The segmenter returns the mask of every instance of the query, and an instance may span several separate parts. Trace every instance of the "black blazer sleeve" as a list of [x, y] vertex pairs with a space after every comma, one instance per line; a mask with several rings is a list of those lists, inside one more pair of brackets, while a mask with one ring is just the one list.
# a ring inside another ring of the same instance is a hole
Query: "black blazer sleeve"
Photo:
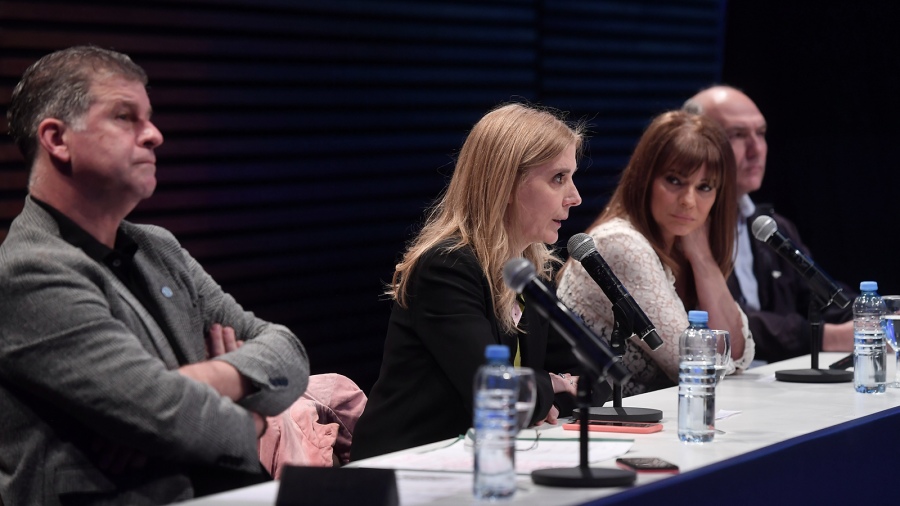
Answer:
[[[751, 310], [745, 305], [734, 273], [729, 277], [729, 287], [747, 316], [756, 346], [757, 357], [770, 362], [778, 361], [809, 353], [811, 333], [808, 318], [810, 301], [812, 296], [808, 283], [791, 264], [762, 242], [751, 239], [754, 264], [754, 274], [757, 280], [760, 304], [760, 311]], [[769, 214], [775, 219], [779, 231], [791, 240], [805, 254], [811, 257], [809, 249], [804, 245], [794, 224], [782, 216], [772, 212], [770, 206], [758, 205], [759, 212], [748, 220], [748, 226], [758, 214]], [[831, 306], [822, 314], [827, 323], [841, 323], [853, 317], [850, 307], [843, 309]], [[842, 283], [845, 292], [852, 298], [856, 293]]]
[[[435, 359], [442, 373], [449, 379], [460, 398], [469, 422], [473, 414], [473, 380], [478, 369], [484, 362], [484, 350], [488, 344], [506, 344], [514, 355], [517, 347], [521, 344], [522, 365], [534, 369], [538, 391], [533, 421], [544, 419], [549, 411], [554, 399], [549, 373], [545, 368], [549, 322], [541, 317], [527, 300], [520, 325], [523, 333], [503, 333], [495, 316], [492, 298], [485, 275], [471, 250], [464, 249], [448, 254], [431, 254], [422, 259], [411, 291], [410, 307], [414, 324], [427, 350]], [[571, 367], [570, 363], [559, 365]]]
[[[486, 278], [473, 252], [466, 247], [447, 252], [445, 243], [421, 257], [409, 279], [407, 308], [394, 304], [389, 322], [380, 374], [370, 394], [365, 411], [357, 424], [352, 451], [354, 460], [457, 436], [471, 427], [473, 411], [473, 380], [478, 367], [483, 364], [485, 347], [490, 344], [506, 344], [514, 354], [520, 333], [503, 333], [494, 314], [493, 300]], [[535, 413], [536, 420], [545, 417], [553, 403], [552, 385], [544, 364], [546, 358], [548, 322], [540, 318], [527, 300], [520, 325], [524, 331], [521, 340], [522, 365], [535, 369], [538, 391]]]

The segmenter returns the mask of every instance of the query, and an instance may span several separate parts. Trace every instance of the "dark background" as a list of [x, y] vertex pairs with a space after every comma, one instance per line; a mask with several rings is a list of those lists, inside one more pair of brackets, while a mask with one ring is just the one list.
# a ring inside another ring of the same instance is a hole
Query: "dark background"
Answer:
[[857, 288], [861, 280], [877, 280], [881, 294], [900, 293], [900, 280], [897, 275], [898, 228], [891, 208], [894, 185], [900, 183], [897, 156], [900, 138], [900, 38], [895, 30], [900, 17], [900, 5], [885, 0], [856, 5], [850, 2], [781, 2], [765, 0], [749, 2], [729, 2], [723, 79], [745, 90], [755, 101], [769, 122], [769, 158], [764, 186], [752, 198], [774, 203], [777, 210], [795, 222], [816, 260], [831, 275]]
[[[134, 221], [160, 224], [170, 229], [219, 282], [248, 309], [292, 328], [308, 347], [314, 372], [342, 372], [368, 390], [377, 375], [390, 304], [379, 297], [401, 250], [452, 171], [454, 155], [472, 124], [492, 107], [507, 100], [527, 100], [569, 111], [571, 120], [587, 119], [592, 137], [576, 180], [584, 201], [561, 230], [559, 246], [590, 223], [603, 206], [638, 136], [653, 115], [677, 106], [702, 87], [721, 80], [746, 90], [769, 120], [769, 164], [764, 186], [755, 199], [774, 203], [779, 211], [795, 220], [817, 260], [831, 275], [853, 285], [866, 278], [879, 281], [882, 293], [900, 292], [891, 262], [894, 243], [888, 197], [897, 169], [892, 163], [898, 130], [896, 6], [888, 0], [868, 1], [864, 7], [845, 2], [825, 7], [813, 2], [635, 1], [451, 1], [159, 0], [152, 2], [0, 1], [0, 110], [4, 115], [11, 91], [27, 65], [46, 53], [75, 44], [92, 43], [126, 52], [149, 72], [155, 120], [167, 140], [158, 151], [158, 190], [130, 217]], [[27, 174], [10, 139], [0, 139], [0, 241], [23, 203]]]

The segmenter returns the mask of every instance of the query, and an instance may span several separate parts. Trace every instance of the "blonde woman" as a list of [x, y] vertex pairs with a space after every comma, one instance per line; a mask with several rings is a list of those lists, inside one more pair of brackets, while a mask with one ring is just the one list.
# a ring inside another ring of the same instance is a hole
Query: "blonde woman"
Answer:
[[561, 223], [581, 201], [573, 180], [582, 139], [581, 130], [568, 125], [551, 112], [522, 104], [508, 104], [490, 111], [473, 127], [460, 151], [452, 179], [444, 193], [434, 205], [417, 237], [410, 243], [393, 276], [388, 292], [394, 303], [385, 342], [382, 368], [354, 434], [351, 457], [356, 460], [453, 437], [465, 433], [472, 423], [474, 374], [484, 360], [484, 350], [488, 344], [506, 344], [518, 363], [536, 370], [538, 393], [533, 422], [555, 422], [558, 414], [553, 406], [554, 392], [574, 392], [574, 377], [547, 373], [574, 370], [574, 358], [562, 339], [550, 332], [548, 322], [539, 316], [526, 299], [523, 303], [502, 281], [502, 266], [513, 257], [525, 257], [537, 267], [540, 276], [547, 281], [559, 261], [546, 245], [556, 243]]

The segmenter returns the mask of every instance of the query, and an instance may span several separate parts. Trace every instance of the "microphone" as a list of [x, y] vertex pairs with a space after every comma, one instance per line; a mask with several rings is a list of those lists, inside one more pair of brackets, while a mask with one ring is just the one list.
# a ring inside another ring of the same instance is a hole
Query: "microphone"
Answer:
[[632, 321], [632, 330], [654, 351], [662, 346], [663, 342], [657, 333], [653, 324], [627, 290], [615, 275], [597, 250], [593, 238], [586, 233], [580, 233], [571, 237], [566, 245], [571, 257], [582, 264], [589, 276], [598, 284], [613, 306], [618, 306]]
[[789, 238], [778, 232], [777, 224], [773, 218], [762, 214], [754, 220], [751, 226], [754, 237], [758, 240], [764, 242], [774, 249], [778, 254], [787, 260], [807, 281], [814, 292], [827, 301], [826, 306], [832, 302], [845, 309], [851, 301], [837, 284], [809, 258], [800, 251]]
[[531, 262], [523, 258], [515, 258], [508, 261], [503, 268], [503, 277], [505, 284], [518, 293], [526, 292], [529, 299], [535, 301], [537, 310], [559, 331], [572, 347], [575, 355], [579, 360], [592, 374], [593, 378], [600, 379], [611, 377], [615, 382], [624, 383], [630, 378], [631, 374], [625, 366], [615, 358], [607, 343], [598, 337], [537, 278], [535, 269]]

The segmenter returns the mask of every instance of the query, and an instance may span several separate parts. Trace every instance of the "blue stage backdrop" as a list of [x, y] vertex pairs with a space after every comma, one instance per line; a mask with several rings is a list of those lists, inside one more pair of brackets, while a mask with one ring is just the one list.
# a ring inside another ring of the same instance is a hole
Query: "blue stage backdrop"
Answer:
[[[168, 227], [230, 293], [261, 317], [286, 324], [300, 336], [310, 352], [314, 372], [341, 372], [368, 389], [377, 377], [390, 305], [380, 295], [406, 242], [452, 172], [454, 155], [474, 121], [504, 100], [527, 100], [569, 111], [571, 120], [588, 119], [592, 136], [576, 182], [585, 201], [561, 231], [560, 248], [572, 234], [582, 231], [602, 208], [638, 136], [654, 114], [677, 107], [695, 91], [717, 80], [721, 69], [724, 2], [719, 0], [669, 1], [380, 0], [364, 1], [251, 0], [161, 0], [150, 2], [12, 0], [0, 2], [0, 112], [5, 114], [11, 91], [26, 66], [50, 51], [85, 42], [126, 52], [149, 72], [154, 117], [166, 140], [158, 151], [158, 190], [129, 219]], [[0, 241], [23, 203], [27, 174], [9, 137], [0, 139]]]

